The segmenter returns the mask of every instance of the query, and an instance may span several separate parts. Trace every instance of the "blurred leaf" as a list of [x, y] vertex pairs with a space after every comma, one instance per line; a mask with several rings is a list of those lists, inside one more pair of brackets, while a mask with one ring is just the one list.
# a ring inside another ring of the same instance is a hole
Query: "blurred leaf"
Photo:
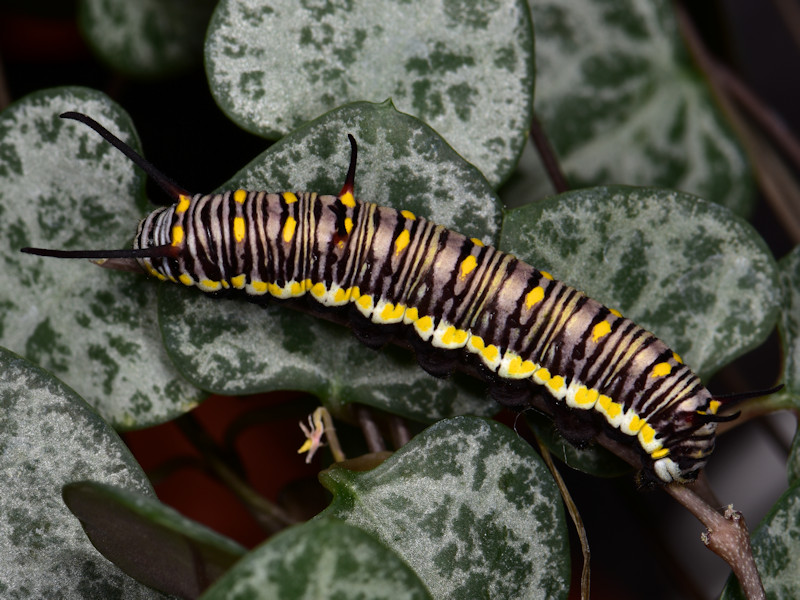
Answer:
[[[556, 0], [530, 0], [536, 38], [537, 92], [534, 107], [571, 183], [574, 188], [617, 183], [665, 187], [684, 190], [729, 207], [741, 216], [749, 213], [753, 200], [753, 184], [744, 152], [719, 111], [709, 89], [685, 49], [677, 29], [672, 4], [667, 0], [576, 0], [567, 3]], [[515, 207], [554, 193], [535, 153], [528, 153], [512, 184], [503, 190], [504, 202]]]
[[399, 555], [425, 583], [434, 598], [517, 598], [567, 598], [570, 576], [567, 533], [560, 495], [548, 470], [530, 446], [502, 424], [473, 417], [460, 417], [434, 424], [372, 471], [356, 472], [335, 466], [319, 475], [323, 484], [335, 494], [331, 507], [320, 515], [337, 517], [376, 535]]
[[74, 479], [87, 478], [111, 484], [139, 494], [154, 495], [145, 475], [117, 434], [75, 393], [49, 374], [4, 349], [0, 349], [0, 512], [0, 592], [4, 598], [98, 598], [141, 599], [163, 597], [124, 574], [100, 555], [92, 546], [77, 521], [62, 502], [61, 487]]
[[64, 503], [80, 521], [92, 544], [107, 558], [130, 576], [155, 589], [184, 598], [196, 598], [247, 552], [242, 546], [187, 518], [153, 498], [115, 486], [88, 481], [67, 484], [63, 490]]
[[146, 211], [142, 175], [126, 158], [85, 125], [57, 118], [62, 111], [77, 110], [90, 115], [138, 148], [139, 144], [128, 115], [101, 93], [84, 88], [70, 87], [35, 92], [0, 112], [0, 265], [0, 342], [64, 379], [117, 428], [141, 427], [167, 420], [195, 406], [204, 395], [181, 379], [168, 361], [155, 320], [155, 298], [151, 282], [129, 273], [113, 273], [82, 261], [71, 261], [20, 254], [20, 247], [34, 246], [64, 249], [129, 247], [138, 220]]
[[391, 98], [398, 107], [430, 125], [495, 185], [504, 180], [513, 168], [523, 147], [531, 115], [533, 83], [533, 41], [528, 5], [522, 0], [490, 0], [478, 3], [461, 0], [407, 0], [400, 4], [392, 0], [359, 0], [333, 3], [297, 2], [293, 0], [221, 0], [210, 23], [206, 46], [206, 65], [211, 91], [223, 111], [244, 129], [271, 138], [279, 138], [309, 120], [345, 102], [363, 100], [376, 102]]
[[81, 0], [79, 7], [79, 24], [86, 40], [97, 55], [113, 69], [132, 76], [145, 78], [164, 77], [202, 64], [204, 38], [211, 14], [216, 4], [216, 0], [139, 0], [135, 2], [124, 0]]
[[430, 598], [424, 586], [404, 562], [393, 552], [367, 532], [333, 519], [319, 519], [291, 528], [275, 536], [247, 555], [203, 596], [204, 600], [236, 599], [241, 600], [273, 599], [288, 600], [312, 599], [319, 600], [404, 599], [425, 600]]

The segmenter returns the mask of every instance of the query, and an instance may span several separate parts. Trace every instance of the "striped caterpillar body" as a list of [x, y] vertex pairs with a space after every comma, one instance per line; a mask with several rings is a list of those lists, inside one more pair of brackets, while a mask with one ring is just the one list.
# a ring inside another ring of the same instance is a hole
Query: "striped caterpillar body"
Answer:
[[174, 205], [157, 208], [140, 222], [132, 250], [65, 251], [25, 248], [24, 252], [55, 257], [104, 259], [110, 268], [143, 270], [158, 279], [181, 283], [211, 293], [228, 290], [255, 300], [280, 298], [349, 324], [363, 342], [375, 347], [396, 339], [412, 346], [423, 369], [442, 377], [458, 367], [488, 380], [493, 397], [507, 406], [525, 406], [534, 392], [547, 391], [554, 409], [600, 425], [614, 437], [628, 442], [642, 454], [643, 475], [664, 483], [693, 481], [714, 448], [716, 423], [732, 418], [717, 414], [725, 401], [713, 397], [693, 372], [663, 342], [627, 318], [516, 258], [410, 213], [355, 199], [353, 192], [357, 147], [351, 135], [352, 156], [345, 184], [339, 195], [235, 190], [209, 195], [192, 195], [181, 189], [95, 121], [76, 112], [61, 115], [86, 123], [140, 166], [178, 201]]

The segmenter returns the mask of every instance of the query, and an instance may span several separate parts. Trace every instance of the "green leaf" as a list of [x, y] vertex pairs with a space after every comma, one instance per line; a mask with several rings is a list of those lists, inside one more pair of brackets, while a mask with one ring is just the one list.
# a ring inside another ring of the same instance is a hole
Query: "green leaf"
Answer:
[[716, 204], [676, 191], [616, 186], [595, 188], [567, 193], [511, 211], [504, 222], [501, 247], [624, 314], [663, 339], [705, 380], [722, 366], [764, 341], [775, 325], [781, 298], [775, 262], [762, 239], [748, 223]]
[[181, 0], [149, 0], [130, 2], [126, 0], [81, 0], [78, 11], [79, 24], [87, 42], [98, 56], [114, 69], [135, 77], [151, 78], [168, 76], [202, 64], [202, 52], [206, 29], [213, 9], [216, 4], [216, 0], [195, 0], [188, 2]]
[[550, 598], [566, 598], [569, 587], [570, 570], [566, 527], [559, 493], [546, 467], [530, 446], [504, 425], [473, 417], [459, 417], [433, 425], [372, 471], [356, 472], [334, 467], [320, 474], [321, 482], [334, 493], [334, 501], [321, 516], [335, 516], [374, 534], [403, 558], [427, 586], [434, 598]]
[[[751, 543], [756, 564], [766, 592], [766, 599], [773, 600], [796, 598], [800, 597], [800, 571], [797, 567], [798, 556], [800, 556], [800, 486], [796, 485], [786, 491], [771, 509], [751, 535]], [[722, 593], [721, 600], [745, 599], [737, 579], [731, 575]]]
[[0, 516], [0, 594], [5, 598], [154, 598], [162, 596], [130, 578], [102, 557], [92, 546], [77, 521], [62, 502], [61, 487], [74, 479], [84, 478], [115, 485], [137, 493], [153, 496], [153, 492], [143, 472], [116, 433], [75, 393], [50, 375], [4, 349], [0, 349]]
[[[788, 409], [797, 411], [800, 407], [800, 246], [798, 246], [778, 262], [781, 287], [783, 292], [783, 299], [778, 327], [781, 339], [783, 360], [783, 374], [781, 381], [785, 387], [778, 393], [758, 400], [760, 405], [773, 410]], [[800, 435], [796, 434], [787, 464], [788, 478], [790, 482], [796, 482], [800, 476]]]
[[68, 483], [63, 490], [64, 502], [81, 523], [92, 544], [107, 558], [129, 575], [152, 588], [182, 597], [197, 597], [247, 552], [242, 546], [183, 516], [154, 498], [115, 486], [91, 481]]
[[244, 0], [221, 0], [212, 18], [206, 44], [206, 65], [211, 91], [223, 111], [244, 129], [273, 139], [282, 136], [305, 122], [345, 102], [361, 100], [380, 101], [391, 97], [400, 110], [414, 115], [434, 128], [465, 158], [477, 166], [494, 186], [504, 180], [513, 168], [524, 144], [531, 115], [533, 84], [533, 41], [528, 5], [522, 0], [450, 0], [428, 1], [360, 0], [332, 3]]
[[312, 522], [293, 527], [277, 535], [251, 552], [203, 595], [203, 600], [219, 600], [235, 598], [239, 600], [273, 599], [288, 600], [319, 600], [404, 599], [423, 600], [431, 598], [424, 586], [404, 562], [393, 552], [365, 531], [333, 519], [318, 519]]
[[86, 262], [37, 257], [19, 253], [24, 245], [63, 249], [129, 247], [139, 218], [146, 212], [142, 174], [120, 153], [84, 125], [57, 118], [62, 111], [77, 110], [87, 113], [135, 146], [140, 146], [128, 116], [103, 94], [84, 88], [70, 87], [42, 91], [27, 96], [0, 113], [0, 293], [0, 343], [44, 367], [72, 386], [110, 422], [120, 428], [140, 427], [166, 420], [195, 406], [204, 395], [183, 381], [168, 362], [154, 318], [155, 298], [151, 284], [142, 277], [97, 268]]
[[[727, 123], [722, 119], [709, 90], [683, 46], [669, 0], [530, 0], [536, 35], [537, 91], [535, 109], [574, 188], [615, 183], [665, 187], [684, 190], [729, 207], [739, 214], [747, 214], [752, 206], [753, 185], [745, 155]], [[524, 173], [502, 194], [507, 204], [517, 206], [554, 193], [537, 157], [530, 152]]]
[[[393, 347], [377, 353], [361, 345], [345, 328], [273, 304], [264, 309], [245, 302], [211, 301], [198, 292], [176, 286], [162, 289], [159, 318], [168, 352], [186, 377], [201, 388], [224, 394], [241, 394], [281, 388], [309, 391], [331, 402], [360, 402], [416, 419], [429, 420], [466, 412], [488, 415], [496, 410], [485, 394], [485, 387], [468, 378], [435, 379], [418, 368], [411, 352]], [[313, 190], [322, 193], [338, 193], [347, 169], [350, 148], [345, 134], [352, 133], [359, 142], [359, 165], [356, 177], [356, 194], [362, 199], [397, 208], [404, 208], [492, 244], [499, 227], [501, 207], [492, 189], [476, 169], [462, 160], [435, 132], [412, 117], [399, 113], [389, 104], [354, 103], [327, 114], [276, 143], [223, 187], [227, 188]]]

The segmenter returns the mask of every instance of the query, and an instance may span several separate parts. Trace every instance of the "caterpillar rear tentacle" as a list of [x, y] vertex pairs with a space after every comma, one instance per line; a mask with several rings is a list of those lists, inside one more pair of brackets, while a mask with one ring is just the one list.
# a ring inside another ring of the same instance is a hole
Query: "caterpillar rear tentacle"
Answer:
[[180, 188], [98, 123], [78, 112], [61, 115], [86, 123], [147, 172], [177, 201], [173, 206], [157, 208], [140, 222], [132, 250], [64, 251], [23, 248], [23, 252], [53, 257], [107, 259], [113, 269], [133, 263], [156, 278], [195, 287], [210, 293], [228, 290], [258, 301], [269, 299], [303, 301], [317, 312], [350, 324], [360, 340], [376, 348], [393, 339], [412, 346], [422, 367], [436, 376], [445, 376], [457, 367], [487, 379], [494, 398], [507, 406], [523, 407], [536, 390], [545, 390], [558, 415], [576, 415], [581, 431], [590, 431], [593, 423], [640, 450], [644, 473], [658, 482], [691, 481], [704, 465], [714, 446], [716, 424], [729, 418], [720, 414], [729, 400], [713, 397], [676, 353], [648, 331], [569, 286], [511, 256], [403, 210], [397, 210], [358, 200], [353, 196], [358, 145], [352, 135], [350, 164], [344, 185], [337, 196], [305, 192], [271, 193], [239, 189], [210, 195], [193, 195]]

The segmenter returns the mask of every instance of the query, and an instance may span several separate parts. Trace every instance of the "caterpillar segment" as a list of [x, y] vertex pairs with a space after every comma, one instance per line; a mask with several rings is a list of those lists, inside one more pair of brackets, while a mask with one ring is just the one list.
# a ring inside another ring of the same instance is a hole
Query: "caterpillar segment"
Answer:
[[132, 251], [65, 251], [25, 248], [25, 252], [55, 257], [108, 259], [112, 268], [138, 267], [156, 278], [214, 293], [229, 291], [256, 301], [277, 300], [297, 304], [349, 324], [362, 342], [377, 347], [392, 339], [412, 346], [423, 369], [442, 377], [458, 367], [488, 380], [493, 397], [505, 405], [524, 407], [534, 393], [545, 392], [556, 410], [597, 424], [641, 451], [645, 474], [662, 483], [692, 481], [713, 449], [716, 423], [729, 418], [717, 415], [724, 402], [713, 398], [693, 372], [663, 342], [628, 319], [561, 282], [508, 254], [410, 213], [358, 200], [353, 196], [357, 146], [351, 135], [351, 159], [345, 183], [338, 196], [301, 192], [270, 193], [238, 189], [218, 194], [190, 195], [87, 116], [69, 112], [62, 116], [86, 123], [149, 173], [175, 199], [175, 204], [157, 208], [140, 222]]

